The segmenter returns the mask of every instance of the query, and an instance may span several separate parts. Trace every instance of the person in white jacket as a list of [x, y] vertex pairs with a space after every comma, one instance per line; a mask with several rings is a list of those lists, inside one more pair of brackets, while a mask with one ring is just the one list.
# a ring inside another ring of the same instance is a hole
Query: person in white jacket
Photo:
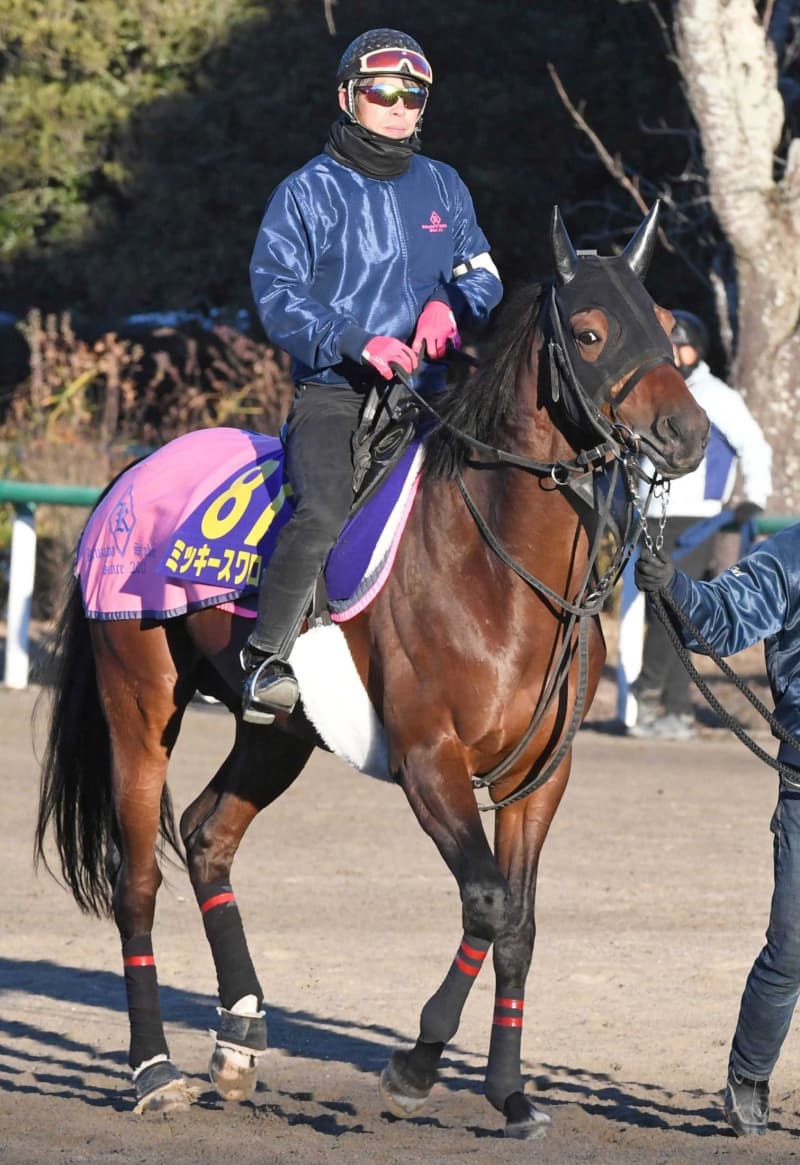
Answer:
[[[663, 539], [663, 552], [678, 562], [683, 571], [699, 579], [709, 570], [713, 552], [713, 536], [692, 545], [691, 528], [727, 508], [740, 470], [743, 499], [734, 509], [734, 522], [741, 528], [763, 510], [772, 491], [771, 449], [739, 392], [712, 373], [705, 359], [709, 348], [708, 330], [701, 319], [688, 311], [672, 310], [676, 321], [672, 334], [675, 361], [685, 377], [690, 391], [709, 417], [711, 430], [706, 456], [697, 470], [671, 483]], [[637, 699], [637, 722], [627, 730], [634, 737], [664, 739], [690, 739], [695, 733], [690, 679], [659, 620], [650, 616], [645, 637], [642, 670], [634, 686]], [[653, 539], [657, 534], [660, 514], [651, 511], [647, 524]], [[689, 543], [689, 548], [681, 547], [679, 540]]]

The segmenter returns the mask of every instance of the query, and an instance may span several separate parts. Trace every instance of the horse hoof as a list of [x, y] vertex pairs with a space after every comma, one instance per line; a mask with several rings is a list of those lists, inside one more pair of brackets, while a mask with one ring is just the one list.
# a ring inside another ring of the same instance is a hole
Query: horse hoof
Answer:
[[188, 1110], [198, 1095], [198, 1090], [189, 1086], [187, 1081], [170, 1061], [159, 1061], [144, 1069], [135, 1079], [137, 1102], [134, 1108], [134, 1114], [151, 1113], [165, 1114]]
[[392, 1114], [401, 1118], [407, 1118], [419, 1112], [425, 1105], [430, 1095], [431, 1087], [424, 1088], [412, 1084], [403, 1071], [408, 1053], [394, 1052], [381, 1074], [379, 1086], [381, 1095], [387, 1107]]
[[505, 1102], [504, 1110], [507, 1120], [504, 1132], [505, 1137], [522, 1140], [534, 1140], [544, 1136], [552, 1121], [550, 1116], [537, 1107], [529, 1097], [520, 1091], [510, 1095]]
[[221, 1008], [217, 1008], [220, 1019], [219, 1029], [215, 1034], [216, 1042], [209, 1064], [209, 1077], [221, 1098], [227, 1101], [241, 1101], [249, 1099], [255, 1091], [258, 1075], [258, 1061], [267, 1049], [267, 1028], [263, 1011], [250, 1015], [243, 1015]]
[[209, 1077], [221, 1099], [228, 1101], [243, 1101], [249, 1099], [255, 1092], [258, 1073], [256, 1055], [229, 1047], [216, 1045], [209, 1063]]

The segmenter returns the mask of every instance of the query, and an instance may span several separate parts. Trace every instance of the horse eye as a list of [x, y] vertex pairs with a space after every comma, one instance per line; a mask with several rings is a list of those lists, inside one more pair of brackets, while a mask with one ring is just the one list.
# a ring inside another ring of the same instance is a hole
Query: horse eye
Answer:
[[601, 338], [595, 331], [589, 329], [578, 332], [575, 336], [576, 341], [581, 345], [590, 346], [600, 342]]

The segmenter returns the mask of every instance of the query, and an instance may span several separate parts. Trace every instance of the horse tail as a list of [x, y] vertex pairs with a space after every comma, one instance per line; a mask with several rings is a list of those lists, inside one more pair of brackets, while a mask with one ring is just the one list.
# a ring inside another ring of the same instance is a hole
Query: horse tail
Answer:
[[[99, 915], [111, 914], [114, 882], [119, 865], [119, 833], [114, 807], [111, 774], [112, 763], [110, 737], [99, 695], [88, 621], [84, 614], [79, 580], [73, 577], [56, 631], [54, 648], [55, 674], [48, 733], [44, 753], [34, 847], [34, 863], [50, 868], [45, 851], [45, 839], [52, 826], [63, 879], [82, 911]], [[161, 852], [167, 844], [185, 864], [169, 792], [165, 785], [162, 792], [160, 814]]]
[[44, 848], [48, 827], [52, 826], [63, 879], [82, 910], [100, 915], [110, 913], [112, 888], [105, 865], [106, 849], [115, 829], [110, 770], [111, 759], [110, 738], [97, 691], [96, 673], [87, 620], [84, 615], [79, 580], [73, 578], [56, 632], [54, 651], [55, 674], [48, 733], [43, 763], [35, 838], [34, 861], [50, 869]]

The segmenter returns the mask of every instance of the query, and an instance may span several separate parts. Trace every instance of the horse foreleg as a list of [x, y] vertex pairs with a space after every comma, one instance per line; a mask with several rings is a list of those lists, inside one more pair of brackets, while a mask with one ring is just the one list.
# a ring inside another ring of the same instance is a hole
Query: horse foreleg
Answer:
[[425, 832], [432, 838], [459, 885], [462, 904], [463, 935], [460, 945], [442, 984], [424, 1006], [420, 1018], [420, 1034], [411, 1051], [395, 1051], [381, 1076], [381, 1091], [388, 1106], [396, 1115], [411, 1116], [423, 1106], [436, 1080], [442, 1052], [457, 1031], [464, 1004], [496, 934], [505, 923], [508, 894], [507, 882], [497, 867], [480, 820], [471, 781], [458, 748], [446, 746], [434, 753], [418, 750], [407, 756], [399, 776], [409, 801]]
[[190, 876], [217, 973], [219, 1000], [219, 1022], [209, 1068], [209, 1076], [223, 1100], [243, 1100], [251, 1096], [257, 1084], [258, 1062], [267, 1048], [267, 1028], [261, 987], [249, 951], [240, 913], [231, 884], [231, 867], [243, 835], [258, 812], [287, 789], [304, 766], [313, 747], [276, 731], [238, 721], [234, 747], [208, 786], [183, 814], [180, 828], [186, 849]]
[[563, 792], [569, 772], [569, 763], [567, 759], [549, 782], [528, 798], [498, 811], [495, 832], [495, 851], [500, 868], [507, 876], [510, 892], [510, 906], [505, 924], [495, 938], [493, 954], [496, 988], [493, 1021], [484, 1092], [492, 1105], [506, 1117], [505, 1136], [519, 1139], [534, 1139], [544, 1134], [551, 1120], [526, 1094], [521, 1069], [521, 1049], [523, 1029], [525, 987], [532, 959], [535, 936], [535, 896], [539, 855], [551, 822]]

